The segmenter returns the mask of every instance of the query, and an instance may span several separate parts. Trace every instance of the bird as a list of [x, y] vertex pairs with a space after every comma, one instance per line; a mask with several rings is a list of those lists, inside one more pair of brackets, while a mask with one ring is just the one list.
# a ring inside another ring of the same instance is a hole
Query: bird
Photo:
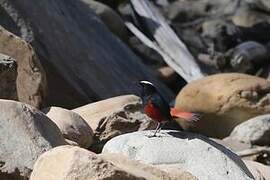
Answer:
[[155, 137], [157, 132], [159, 132], [166, 122], [174, 120], [174, 118], [181, 118], [187, 121], [191, 122], [195, 122], [199, 120], [200, 116], [198, 113], [187, 112], [181, 111], [175, 108], [170, 107], [166, 100], [164, 98], [158, 90], [156, 86], [152, 83], [144, 80], [139, 82], [139, 84], [141, 87], [140, 92], [140, 96], [142, 100], [143, 108], [144, 113], [154, 121], [158, 123], [154, 133], [153, 137]]

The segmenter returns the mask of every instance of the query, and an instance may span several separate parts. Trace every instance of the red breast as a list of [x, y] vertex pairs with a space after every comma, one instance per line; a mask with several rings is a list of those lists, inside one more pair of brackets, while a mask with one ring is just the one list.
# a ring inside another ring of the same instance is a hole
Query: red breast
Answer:
[[155, 121], [156, 121], [160, 122], [164, 120], [164, 119], [159, 110], [156, 108], [154, 106], [151, 102], [148, 102], [144, 107], [144, 113]]

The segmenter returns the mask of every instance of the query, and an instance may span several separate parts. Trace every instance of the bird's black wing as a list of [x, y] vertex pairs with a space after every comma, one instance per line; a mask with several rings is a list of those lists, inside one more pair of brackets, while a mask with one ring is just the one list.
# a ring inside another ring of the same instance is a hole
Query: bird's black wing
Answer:
[[173, 120], [172, 119], [170, 112], [170, 107], [166, 101], [164, 99], [159, 93], [156, 93], [152, 95], [151, 100], [152, 104], [158, 109], [159, 109], [160, 113], [165, 117], [167, 121]]

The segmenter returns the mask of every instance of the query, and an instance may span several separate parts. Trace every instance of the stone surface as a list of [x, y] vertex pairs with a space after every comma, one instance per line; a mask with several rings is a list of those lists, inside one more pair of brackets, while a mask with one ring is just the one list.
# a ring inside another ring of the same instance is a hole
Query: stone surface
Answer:
[[[3, 12], [3, 19], [10, 20], [5, 24], [5, 28], [20, 36], [28, 42], [32, 44], [39, 57], [47, 75], [48, 89], [48, 95], [46, 99], [47, 104], [68, 108], [68, 109], [78, 107], [82, 105], [122, 94], [134, 93], [137, 89], [132, 82], [144, 79], [154, 82], [169, 99], [173, 97], [171, 91], [155, 77], [153, 73], [145, 66], [141, 63], [139, 58], [122, 42], [114, 36], [84, 0], [61, 0], [57, 1], [51, 0], [42, 0], [38, 1], [34, 0], [23, 1], [19, 0], [1, 0], [0, 7]], [[17, 57], [9, 55], [17, 60]]]
[[232, 18], [232, 22], [236, 25], [244, 27], [251, 27], [256, 24], [258, 23], [265, 22], [270, 22], [270, 16], [267, 14], [259, 11], [251, 10], [247, 8], [239, 8], [236, 13]]
[[122, 19], [113, 9], [106, 5], [100, 2], [91, 0], [81, 0], [84, 2], [93, 10], [106, 25], [110, 30], [112, 32], [117, 36], [123, 40], [126, 41], [128, 36], [127, 30], [125, 26], [125, 22]]
[[31, 105], [35, 107], [41, 107], [44, 103], [44, 99], [46, 95], [47, 90], [46, 75], [42, 67], [38, 58], [33, 49], [30, 45], [20, 38], [4, 29], [4, 28], [0, 26], [0, 52], [11, 57], [16, 60], [17, 64], [17, 74], [16, 82], [12, 83], [16, 83], [16, 91], [18, 98], [12, 98], [12, 99], [21, 101]]
[[255, 145], [270, 146], [270, 114], [265, 114], [267, 115], [263, 115], [255, 117], [240, 124], [234, 128], [230, 135], [230, 138], [247, 143], [249, 143]]
[[237, 140], [233, 139], [229, 137], [227, 137], [221, 140], [222, 139], [211, 139], [214, 141], [219, 144], [220, 144], [229, 149], [235, 153], [237, 153], [237, 152], [249, 149], [253, 148], [252, 147], [252, 145], [248, 143], [241, 142]]
[[111, 98], [84, 106], [73, 110], [75, 112], [82, 116], [94, 131], [94, 137], [95, 141], [93, 145], [95, 152], [99, 152], [105, 143], [110, 139], [114, 137], [125, 133], [137, 131], [137, 130], [154, 129], [157, 124], [150, 120], [146, 115], [142, 113], [142, 106], [140, 98], [136, 96], [132, 95], [125, 95]]
[[137, 161], [131, 160], [125, 157], [118, 154], [101, 154], [98, 156], [110, 162], [119, 168], [120, 168], [128, 172], [142, 176], [146, 179], [149, 180], [156, 180], [160, 179], [161, 180], [171, 180], [169, 179], [176, 180], [195, 180], [198, 179], [189, 173], [178, 169], [172, 168], [168, 168], [164, 170], [161, 170], [157, 167], [152, 165], [148, 165], [141, 163]]
[[46, 109], [42, 112], [45, 112], [48, 117], [56, 124], [61, 131], [64, 137], [65, 138], [75, 142], [81, 147], [87, 148], [92, 144], [93, 140], [93, 131], [91, 128], [85, 121], [81, 116], [74, 112], [60, 107], [51, 107]]
[[199, 80], [194, 81], [190, 83], [181, 90], [176, 99], [175, 107], [182, 110], [202, 113], [202, 117], [200, 121], [194, 125], [188, 123], [179, 119], [177, 120], [184, 129], [191, 129], [194, 131], [202, 133], [211, 137], [217, 137], [222, 138], [228, 136], [235, 126], [251, 118], [261, 114], [265, 114], [270, 112], [270, 82], [262, 78], [243, 74], [233, 73], [223, 73], [225, 74], [212, 75]]
[[176, 131], [162, 131], [155, 137], [149, 137], [149, 135], [153, 134], [153, 131], [143, 131], [122, 135], [114, 138], [105, 144], [102, 153], [118, 153], [126, 156], [131, 159], [138, 160], [147, 164], [160, 165], [169, 165], [175, 168], [179, 168], [190, 173], [199, 179], [222, 179], [226, 180], [231, 179], [251, 179], [253, 177], [239, 157], [224, 147], [205, 137], [195, 134]]
[[0, 53], [0, 85], [1, 83], [0, 90], [0, 98], [3, 99], [7, 99], [14, 100], [18, 99], [17, 95], [16, 84], [17, 74], [18, 76], [17, 69], [17, 64], [15, 59], [11, 58], [11, 57]]
[[28, 179], [32, 170], [34, 164], [36, 160], [41, 154], [55, 146], [66, 144], [59, 129], [57, 127], [46, 115], [34, 108], [28, 105], [21, 103], [9, 100], [0, 100], [0, 160], [1, 164], [0, 169], [0, 179], [7, 180], [17, 180]]
[[[163, 180], [174, 180], [181, 179], [173, 176], [156, 168], [139, 164], [141, 163], [132, 162], [123, 158], [118, 156], [118, 160], [114, 157], [108, 156], [100, 156], [94, 153], [78, 147], [70, 146], [61, 146], [53, 149], [41, 155], [35, 164], [30, 180], [48, 180], [52, 179], [65, 180], [73, 180], [77, 179], [90, 180], [108, 180], [106, 179], [115, 180]], [[192, 176], [187, 173], [186, 177], [192, 177]], [[126, 163], [126, 167], [123, 163]], [[191, 179], [193, 178], [186, 178]]]
[[266, 166], [260, 163], [252, 161], [246, 160], [244, 160], [244, 162], [250, 171], [253, 175], [255, 179], [256, 180], [266, 180], [270, 179], [270, 166]]

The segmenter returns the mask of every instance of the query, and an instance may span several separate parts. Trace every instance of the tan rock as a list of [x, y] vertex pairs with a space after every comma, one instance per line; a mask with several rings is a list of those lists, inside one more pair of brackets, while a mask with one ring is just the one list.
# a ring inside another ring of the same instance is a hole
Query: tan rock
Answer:
[[93, 131], [91, 128], [85, 121], [81, 116], [74, 112], [60, 107], [51, 107], [44, 110], [44, 111], [49, 118], [56, 124], [61, 131], [63, 135], [65, 138], [75, 142], [81, 147], [87, 148], [92, 144], [93, 140]]
[[44, 71], [40, 63], [40, 62], [31, 46], [24, 41], [20, 38], [9, 32], [0, 26], [0, 52], [9, 56], [17, 61], [18, 69], [17, 67], [18, 74], [16, 82], [18, 99], [19, 101], [24, 102], [31, 105], [35, 107], [40, 107], [42, 104], [47, 91], [46, 76]]
[[136, 96], [132, 95], [125, 95], [107, 99], [72, 110], [82, 116], [94, 131], [94, 137], [95, 141], [93, 145], [93, 151], [100, 152], [103, 146], [106, 142], [112, 138], [125, 133], [137, 131], [137, 130], [154, 129], [156, 124], [147, 117], [142, 111], [142, 106], [140, 98]]
[[35, 163], [33, 171], [31, 175], [30, 180], [74, 180], [94, 180], [117, 179], [121, 180], [128, 179], [137, 179], [130, 174], [123, 171], [110, 163], [105, 161], [101, 158], [99, 158], [96, 154], [84, 149], [74, 146], [60, 146], [49, 151], [41, 155]]
[[176, 108], [179, 109], [194, 112], [201, 112], [203, 115], [200, 121], [194, 125], [190, 124], [179, 119], [177, 120], [184, 129], [191, 129], [194, 131], [199, 132], [212, 137], [227, 137], [235, 126], [251, 118], [261, 114], [270, 113], [270, 82], [264, 79], [248, 75], [236, 73], [226, 73], [224, 74], [212, 75], [199, 80], [193, 81], [181, 90], [176, 99]]
[[246, 8], [239, 8], [236, 13], [232, 18], [233, 23], [236, 25], [246, 27], [252, 27], [254, 25], [258, 23], [265, 22], [270, 22], [269, 15], [265, 13], [252, 10], [250, 10]]
[[156, 180], [160, 179], [165, 180], [196, 180], [197, 178], [189, 173], [182, 170], [165, 166], [161, 167], [166, 170], [161, 170], [161, 169], [157, 167], [152, 165], [148, 165], [141, 163], [137, 161], [131, 160], [125, 157], [118, 154], [100, 154], [99, 156], [115, 165], [115, 166], [133, 174], [135, 174], [139, 175], [148, 180]]
[[256, 180], [266, 180], [270, 179], [270, 166], [267, 166], [260, 163], [254, 161], [244, 160], [244, 162], [250, 171], [253, 175], [255, 179]]

